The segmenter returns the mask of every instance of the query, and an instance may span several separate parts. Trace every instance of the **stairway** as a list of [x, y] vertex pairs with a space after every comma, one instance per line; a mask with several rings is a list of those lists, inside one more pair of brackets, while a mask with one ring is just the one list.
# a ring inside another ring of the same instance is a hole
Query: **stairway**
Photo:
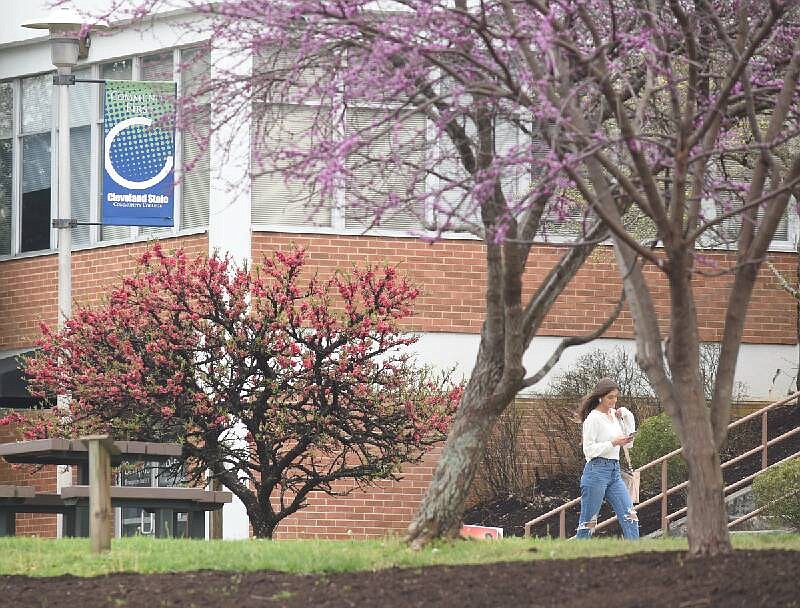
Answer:
[[[757, 515], [736, 526], [736, 530], [730, 532], [735, 533], [773, 533], [777, 534], [794, 532], [777, 518], [771, 516]], [[749, 486], [731, 494], [725, 498], [728, 515], [728, 521], [731, 522], [754, 511], [756, 507], [755, 499], [751, 487]], [[686, 536], [686, 518], [685, 516], [669, 524], [669, 535], [674, 536]], [[657, 538], [662, 536], [662, 529], [646, 535], [650, 538]]]
[[[800, 395], [799, 391], [779, 401], [773, 403], [731, 423], [727, 428], [731, 429], [760, 416], [762, 433], [761, 444], [734, 457], [722, 464], [723, 469], [747, 458], [761, 457], [761, 470], [732, 483], [725, 488], [725, 501], [728, 506], [729, 527], [736, 532], [749, 533], [769, 531], [779, 532], [785, 530], [784, 526], [774, 518], [766, 517], [755, 512], [756, 508], [750, 485], [754, 478], [780, 462], [768, 462], [768, 454], [769, 448], [799, 434], [800, 425], [788, 431], [784, 428], [779, 436], [768, 439], [768, 424], [767, 413], [776, 407], [796, 402]], [[665, 531], [671, 534], [680, 535], [685, 534], [686, 516], [686, 507], [673, 512], [669, 512], [667, 496], [684, 489], [689, 485], [687, 481], [672, 487], [667, 486], [667, 469], [669, 460], [680, 456], [682, 449], [678, 449], [638, 468], [640, 472], [651, 467], [661, 470], [662, 487], [659, 494], [645, 500], [636, 506], [637, 510], [647, 506], [660, 503], [662, 528], [648, 536], [660, 536]], [[559, 538], [566, 538], [566, 509], [579, 508], [580, 498], [576, 498], [530, 521], [525, 524], [525, 536], [530, 535], [532, 528], [538, 525], [549, 525], [548, 521], [558, 516]], [[616, 522], [616, 516], [597, 523], [596, 532]], [[784, 460], [800, 457], [800, 451], [783, 457]], [[796, 451], [796, 443], [791, 449]]]

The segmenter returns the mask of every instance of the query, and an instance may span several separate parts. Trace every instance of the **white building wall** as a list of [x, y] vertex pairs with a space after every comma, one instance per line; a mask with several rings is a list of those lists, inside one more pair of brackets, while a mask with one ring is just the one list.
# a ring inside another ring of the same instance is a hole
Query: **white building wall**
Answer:
[[[747, 400], [764, 400], [777, 399], [793, 392], [798, 360], [798, 347], [793, 345], [771, 345], [743, 344], [740, 349], [735, 381], [745, 384]], [[414, 346], [420, 361], [445, 369], [455, 367], [457, 375], [469, 376], [476, 359], [480, 336], [471, 334], [433, 333], [421, 333], [419, 342]], [[542, 381], [526, 393], [545, 392], [551, 379], [573, 367], [581, 356], [598, 349], [609, 353], [618, 348], [624, 349], [634, 356], [636, 347], [634, 340], [608, 339], [599, 339], [587, 344], [569, 348], [563, 354], [560, 360]], [[537, 372], [545, 364], [560, 342], [559, 337], [536, 337], [524, 357], [523, 363], [529, 375]]]
[[[251, 225], [250, 166], [250, 133], [247, 116], [239, 116], [228, 108], [212, 107], [212, 114], [223, 126], [212, 134], [210, 145], [211, 159], [225, 159], [224, 164], [212, 165], [209, 207], [209, 253], [229, 254], [240, 265], [251, 265]], [[223, 507], [223, 539], [245, 539], [249, 537], [249, 521], [244, 504], [234, 495], [233, 502]], [[252, 58], [232, 56], [224, 51], [214, 50], [210, 62], [212, 71], [221, 70], [227, 73], [249, 74], [252, 70]], [[228, 440], [241, 446], [246, 444], [246, 429], [243, 424], [238, 424], [228, 436]]]

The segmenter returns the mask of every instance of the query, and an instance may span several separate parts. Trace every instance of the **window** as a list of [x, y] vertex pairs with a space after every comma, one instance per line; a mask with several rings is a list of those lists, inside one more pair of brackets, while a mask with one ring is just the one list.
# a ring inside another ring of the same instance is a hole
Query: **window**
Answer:
[[10, 83], [0, 83], [0, 255], [7, 255], [11, 253], [12, 241], [12, 182], [13, 160], [13, 131], [14, 127], [13, 100], [13, 89]]
[[[185, 230], [209, 225], [210, 155], [208, 144], [210, 128], [210, 106], [207, 96], [200, 98], [201, 110], [193, 118], [192, 128], [183, 131], [181, 141], [182, 171], [180, 186], [182, 190], [182, 202], [180, 212], [180, 227]], [[195, 94], [208, 75], [210, 67], [206, 58], [199, 49], [187, 49], [180, 52], [180, 65], [183, 66], [180, 73], [181, 95]]]
[[[393, 129], [396, 118], [387, 123], [381, 121], [386, 114], [377, 108], [351, 108], [346, 117], [348, 131], [354, 133], [371, 133], [371, 140], [367, 145], [358, 149], [347, 158], [351, 176], [346, 186], [345, 207], [345, 227], [363, 230], [375, 222], [376, 227], [401, 230], [420, 228], [424, 225], [425, 211], [421, 200], [417, 198], [424, 186], [425, 135], [426, 119], [420, 114], [406, 113], [401, 129]], [[401, 201], [409, 201], [407, 206], [394, 206], [376, 214], [393, 194]]]
[[[91, 180], [92, 94], [93, 85], [85, 84], [78, 84], [70, 89], [69, 109], [70, 143], [70, 171], [71, 177], [70, 194], [72, 218], [80, 222], [91, 222]], [[80, 225], [72, 228], [72, 240], [74, 245], [84, 245], [90, 243], [90, 225]], [[91, 78], [91, 71], [86, 69], [75, 71], [76, 78]]]
[[[51, 249], [54, 242], [52, 222], [56, 208], [56, 175], [54, 173], [57, 151], [55, 96], [51, 73], [0, 82], [0, 256]], [[141, 228], [122, 226], [93, 227], [89, 224], [101, 221], [103, 140], [101, 107], [102, 85], [81, 82], [69, 87], [69, 101], [71, 217], [82, 224], [72, 228], [73, 247], [80, 247], [103, 241], [125, 239], [142, 235], [163, 236], [181, 230], [201, 228], [208, 225], [208, 215], [210, 159], [206, 143], [209, 130], [208, 104], [193, 122], [191, 132], [177, 134], [176, 167], [191, 167], [178, 182], [176, 193], [176, 228]], [[138, 80], [180, 80], [180, 92], [189, 93], [210, 67], [198, 49], [169, 50], [140, 57], [130, 57], [92, 66], [82, 66], [74, 72], [77, 79]], [[178, 64], [186, 68], [179, 72]]]
[[[394, 121], [384, 123], [386, 108], [355, 98], [342, 105], [335, 125], [331, 123], [331, 103], [340, 104], [341, 100], [302, 99], [301, 90], [292, 84], [301, 81], [307, 85], [325, 76], [319, 67], [307, 66], [298, 68], [290, 63], [290, 54], [282, 53], [256, 57], [254, 61], [255, 86], [251, 146], [251, 220], [254, 225], [363, 231], [371, 227], [395, 230], [423, 228], [426, 213], [421, 202], [402, 207], [386, 204], [390, 196], [397, 195], [400, 200], [406, 200], [423, 187], [424, 177], [420, 168], [424, 159], [426, 122], [424, 116], [408, 113], [401, 129], [393, 128]], [[293, 157], [275, 154], [286, 149], [307, 152], [324, 141], [358, 133], [366, 134], [368, 143], [353, 150], [345, 160], [349, 176], [346, 184], [339, 184], [323, 193], [316, 183], [292, 174]], [[260, 99], [259, 88], [265, 91], [265, 100]]]
[[330, 227], [332, 223], [332, 201], [321, 196], [312, 185], [298, 180], [286, 179], [284, 171], [289, 168], [289, 162], [270, 165], [266, 155], [272, 150], [290, 147], [307, 152], [314, 144], [313, 128], [317, 108], [283, 104], [257, 108], [254, 118], [251, 163], [252, 178], [251, 193], [252, 200], [251, 219], [253, 224], [270, 224], [300, 226]]
[[[204, 530], [191, 529], [189, 513], [168, 508], [148, 509], [132, 506], [125, 506], [117, 509], [117, 535], [121, 537], [142, 536], [151, 536], [159, 538], [172, 538], [205, 537]], [[176, 471], [176, 462], [159, 463], [155, 462], [146, 462], [139, 465], [130, 465], [120, 471], [118, 480], [120, 486], [149, 487], [182, 487], [186, 485], [181, 471]], [[204, 518], [201, 514], [199, 519], [204, 523]]]
[[51, 75], [42, 75], [22, 80], [22, 98], [21, 107], [26, 108], [22, 115], [22, 180], [20, 244], [20, 252], [50, 249], [51, 199], [51, 168], [52, 88], [49, 83]]
[[[749, 170], [739, 162], [726, 158], [711, 167], [709, 188], [712, 194], [702, 205], [705, 221], [709, 220], [742, 207], [750, 183]], [[707, 247], [735, 247], [740, 233], [743, 219], [742, 214], [735, 214], [723, 220], [705, 232], [702, 236], [701, 243]], [[789, 210], [787, 209], [777, 227], [772, 240], [773, 245], [781, 244], [793, 246], [794, 238], [790, 233]], [[759, 208], [756, 221], [760, 221], [764, 214], [764, 209]]]

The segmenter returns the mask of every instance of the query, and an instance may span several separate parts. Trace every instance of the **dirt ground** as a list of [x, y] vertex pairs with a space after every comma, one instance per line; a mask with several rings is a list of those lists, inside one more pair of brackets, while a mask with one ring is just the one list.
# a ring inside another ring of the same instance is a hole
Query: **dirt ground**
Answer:
[[149, 608], [168, 607], [221, 608], [280, 607], [292, 608], [321, 607], [374, 607], [386, 608], [433, 607], [525, 607], [594, 608], [598, 606], [659, 608], [738, 607], [800, 607], [800, 587], [796, 579], [800, 564], [800, 552], [772, 551], [738, 551], [726, 556], [688, 560], [683, 553], [644, 553], [632, 556], [564, 561], [550, 560], [473, 566], [391, 569], [377, 572], [319, 575], [294, 575], [272, 572], [232, 573], [210, 571], [153, 575], [119, 574], [90, 578], [65, 576], [52, 578], [0, 577], [0, 605], [17, 608], [70, 607], [88, 608], [99, 607]]

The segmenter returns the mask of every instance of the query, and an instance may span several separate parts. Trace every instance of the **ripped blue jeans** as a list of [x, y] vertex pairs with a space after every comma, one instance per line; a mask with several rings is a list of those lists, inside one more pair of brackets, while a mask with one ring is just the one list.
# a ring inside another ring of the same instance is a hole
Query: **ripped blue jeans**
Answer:
[[639, 529], [638, 518], [629, 494], [625, 485], [620, 476], [619, 460], [597, 457], [586, 463], [581, 479], [581, 507], [579, 523], [575, 538], [588, 538], [592, 536], [599, 512], [604, 498], [608, 499], [619, 521], [624, 538], [634, 540], [639, 538]]

